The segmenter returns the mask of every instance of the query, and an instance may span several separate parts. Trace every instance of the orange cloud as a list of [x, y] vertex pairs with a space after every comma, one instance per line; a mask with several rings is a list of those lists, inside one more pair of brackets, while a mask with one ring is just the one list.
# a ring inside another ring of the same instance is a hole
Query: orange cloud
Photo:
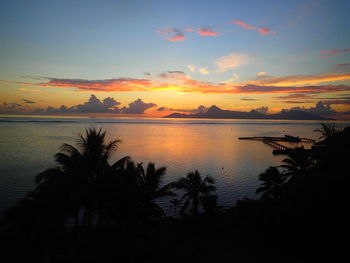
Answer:
[[201, 67], [203, 68], [199, 68], [199, 73], [203, 75], [208, 75], [210, 72], [207, 67]]
[[266, 72], [259, 72], [257, 75], [257, 77], [266, 77], [267, 76]]
[[342, 85], [333, 85], [311, 86], [300, 86], [302, 87], [296, 86], [270, 86], [248, 85], [244, 85], [246, 86], [236, 87], [236, 93], [265, 94], [291, 93], [317, 93], [340, 92], [350, 92], [350, 86]]
[[282, 96], [274, 97], [274, 99], [279, 99], [283, 100], [290, 99], [315, 99], [315, 97], [311, 95], [303, 94], [290, 94], [286, 96]]
[[28, 92], [38, 93], [41, 93], [43, 91], [39, 90], [26, 88], [21, 88], [18, 90]]
[[324, 82], [327, 82], [342, 81], [350, 79], [350, 72], [346, 72], [342, 73], [328, 73], [308, 75], [299, 75], [280, 77], [270, 77], [247, 82], [242, 84], [266, 85], [283, 86], [301, 85], [308, 84], [312, 84]]
[[198, 33], [198, 34], [202, 36], [219, 36], [219, 33], [216, 32], [208, 28], [202, 28], [196, 32]]
[[40, 87], [72, 88], [85, 92], [120, 92], [176, 90], [182, 92], [215, 93], [230, 94], [267, 94], [290, 93], [316, 93], [339, 92], [350, 92], [350, 86], [344, 85], [308, 85], [300, 86], [300, 84], [306, 84], [322, 82], [329, 82], [350, 79], [350, 73], [330, 73], [311, 75], [302, 75], [268, 78], [247, 82], [234, 84], [230, 83], [215, 83], [196, 80], [191, 78], [182, 71], [167, 71], [148, 79], [123, 78], [99, 80], [67, 79], [51, 78], [48, 82], [42, 83], [30, 83], [10, 82], [11, 84], [35, 86]]
[[276, 34], [276, 32], [272, 31], [269, 29], [265, 27], [264, 28], [260, 28], [252, 26], [249, 25], [242, 21], [234, 20], [236, 21], [232, 21], [233, 24], [238, 25], [246, 29], [251, 29], [256, 30], [261, 34], [265, 35], [270, 34]]

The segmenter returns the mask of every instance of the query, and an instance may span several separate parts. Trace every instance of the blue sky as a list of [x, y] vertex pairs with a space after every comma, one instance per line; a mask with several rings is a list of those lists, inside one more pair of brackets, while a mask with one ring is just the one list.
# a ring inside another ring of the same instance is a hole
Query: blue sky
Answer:
[[[37, 84], [50, 82], [51, 78], [66, 79], [100, 80], [124, 78], [142, 79], [151, 77], [155, 82], [159, 73], [170, 71], [180, 71], [192, 80], [218, 84], [230, 80], [239, 86], [252, 81], [257, 85], [256, 78], [259, 73], [265, 78], [307, 75], [317, 75], [331, 73], [344, 74], [339, 83], [339, 77], [330, 81], [335, 85], [349, 85], [350, 59], [350, 40], [348, 11], [350, 7], [349, 1], [209, 1], [128, 1], [2, 1], [0, 31], [1, 36], [0, 49], [0, 80], [4, 81], [0, 86], [4, 103], [13, 103], [25, 96], [40, 101], [39, 106], [71, 104], [88, 98], [96, 89], [87, 90], [73, 84], [66, 90], [72, 91], [69, 96], [62, 94], [54, 100], [41, 94], [25, 94], [18, 87], [23, 82], [30, 84], [28, 88], [58, 92], [64, 90], [56, 83], [51, 85], [41, 86]], [[172, 100], [168, 86], [162, 96], [160, 89], [143, 91], [139, 89], [124, 91], [107, 89], [99, 90], [102, 96], [115, 96], [124, 104], [138, 98], [149, 100], [160, 106], [176, 107], [176, 94]], [[228, 108], [248, 108], [253, 105], [238, 101], [238, 93], [210, 92], [206, 97], [198, 91], [190, 92], [187, 88], [185, 101], [191, 108], [212, 101]], [[238, 63], [224, 70], [218, 66], [218, 58], [229, 57]], [[272, 98], [265, 100], [266, 95], [260, 94], [258, 105], [268, 104], [272, 108], [283, 108], [283, 103], [272, 103]], [[210, 30], [218, 35], [212, 36], [202, 36], [197, 32], [202, 29]], [[181, 32], [182, 41], [168, 41], [176, 32]], [[317, 97], [313, 101], [309, 100], [305, 105], [309, 106], [319, 98], [333, 96], [328, 92]], [[347, 104], [337, 103], [336, 107], [346, 108]], [[269, 30], [267, 34], [260, 33], [259, 29]], [[338, 95], [347, 96], [347, 91], [340, 93], [336, 91]], [[190, 71], [189, 66], [195, 66], [194, 72]], [[321, 86], [324, 82], [311, 82]], [[319, 53], [322, 51], [339, 53]], [[226, 103], [230, 98], [234, 103]], [[184, 92], [181, 87], [176, 91]], [[328, 54], [332, 56], [320, 58]], [[163, 30], [168, 33], [158, 33]], [[288, 103], [294, 106], [298, 104]]]

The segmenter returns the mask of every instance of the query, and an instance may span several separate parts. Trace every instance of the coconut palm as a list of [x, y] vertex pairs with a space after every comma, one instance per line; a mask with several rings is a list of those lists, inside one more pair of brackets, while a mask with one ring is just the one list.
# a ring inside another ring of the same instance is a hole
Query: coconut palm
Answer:
[[185, 192], [181, 199], [184, 203], [180, 212], [183, 213], [190, 207], [189, 212], [197, 215], [202, 195], [207, 195], [216, 190], [216, 188], [214, 185], [215, 182], [213, 178], [207, 175], [203, 180], [197, 169], [195, 172], [188, 173], [186, 177], [180, 178], [176, 183], [176, 187], [184, 191]]
[[277, 167], [273, 167], [271, 166], [263, 173], [259, 175], [259, 180], [263, 182], [260, 187], [256, 190], [256, 193], [262, 193], [261, 199], [276, 199], [280, 197], [281, 192], [281, 188], [284, 183], [286, 178], [283, 173], [281, 173], [279, 169]]
[[106, 174], [100, 177], [98, 191], [99, 189], [98, 198], [101, 217], [119, 223], [126, 221], [136, 220], [140, 217], [144, 210], [144, 203], [141, 198], [139, 171], [137, 165], [128, 157], [124, 157], [112, 165]]
[[101, 129], [97, 131], [95, 128], [90, 128], [85, 130], [85, 135], [79, 133], [76, 143], [77, 147], [69, 144], [62, 144], [60, 148], [61, 152], [56, 154], [55, 157], [56, 161], [64, 171], [74, 172], [74, 176], [77, 176], [84, 180], [91, 182], [102, 173], [104, 173], [107, 167], [109, 166], [108, 161], [112, 154], [117, 148], [118, 144], [122, 141], [116, 139], [106, 143], [106, 132]]
[[138, 167], [140, 182], [140, 191], [142, 192], [145, 203], [148, 207], [148, 211], [154, 213], [154, 215], [159, 216], [164, 215], [162, 208], [155, 202], [161, 198], [177, 195], [170, 190], [174, 187], [174, 183], [170, 183], [163, 186], [161, 186], [162, 180], [166, 172], [166, 168], [163, 167], [156, 169], [154, 163], [149, 163], [145, 172], [141, 163]]
[[[109, 170], [110, 166], [108, 161], [112, 153], [116, 150], [118, 145], [121, 141], [116, 139], [109, 142], [106, 141], [106, 132], [101, 129], [90, 128], [85, 130], [85, 135], [78, 133], [78, 138], [76, 142], [76, 146], [69, 144], [62, 144], [60, 147], [60, 152], [55, 155], [55, 160], [58, 165], [58, 170], [63, 174], [66, 181], [66, 192], [69, 197], [69, 203], [73, 211], [72, 213], [75, 218], [75, 223], [78, 228], [79, 223], [78, 216], [80, 211], [83, 211], [83, 224], [88, 228], [91, 223], [91, 221], [98, 211], [97, 207], [99, 198], [97, 189], [100, 180]], [[54, 184], [56, 175], [49, 170], [35, 177], [38, 184], [38, 190], [49, 184]]]
[[323, 140], [327, 141], [333, 137], [341, 131], [333, 124], [329, 124], [323, 123], [320, 125], [323, 126], [319, 129], [314, 130], [321, 133], [321, 135], [320, 139], [325, 139]]
[[206, 194], [202, 196], [201, 196], [200, 200], [202, 204], [205, 214], [210, 215], [218, 215], [224, 212], [225, 210], [223, 206], [218, 205], [218, 196], [215, 194]]
[[162, 181], [166, 171], [166, 167], [156, 168], [154, 163], [149, 163], [145, 171], [142, 164], [143, 163], [135, 164], [130, 158], [126, 157], [112, 165], [110, 171], [106, 177], [105, 183], [102, 196], [108, 196], [108, 198], [103, 200], [102, 205], [109, 204], [110, 209], [113, 213], [112, 217], [118, 220], [132, 222], [152, 219], [156, 219], [164, 215], [164, 212], [158, 203], [159, 199], [176, 195], [170, 190], [173, 188], [173, 184], [162, 185]]
[[279, 166], [285, 170], [284, 175], [290, 178], [288, 179], [290, 180], [297, 180], [303, 178], [304, 178], [309, 175], [315, 164], [315, 160], [312, 157], [310, 153], [302, 147], [298, 147], [298, 148], [293, 149], [286, 159], [282, 160], [283, 165]]

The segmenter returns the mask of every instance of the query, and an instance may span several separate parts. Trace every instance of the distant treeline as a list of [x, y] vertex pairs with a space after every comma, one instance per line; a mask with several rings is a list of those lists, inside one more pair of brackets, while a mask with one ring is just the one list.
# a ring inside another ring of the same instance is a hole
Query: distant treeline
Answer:
[[[106, 133], [101, 130], [87, 129], [85, 134], [79, 134], [76, 146], [63, 144], [55, 156], [56, 166], [42, 172], [35, 177], [36, 187], [13, 207], [8, 209], [1, 220], [0, 245], [2, 249], [2, 262], [32, 261], [37, 262], [217, 262], [231, 261], [244, 262], [317, 262], [324, 260], [335, 262], [349, 255], [345, 231], [349, 226], [348, 208], [349, 202], [350, 127], [340, 129], [332, 125], [322, 124], [319, 130], [321, 137], [311, 152], [298, 147], [290, 153], [280, 166], [267, 168], [259, 177], [262, 185], [256, 190], [258, 199], [240, 199], [234, 207], [223, 207], [218, 204], [214, 179], [194, 171], [174, 182], [163, 185], [166, 167], [157, 168], [153, 162], [146, 166], [134, 162], [127, 156], [114, 163], [109, 162], [111, 156], [118, 147], [120, 140], [106, 141]], [[158, 200], [168, 200], [173, 214], [166, 216]]]

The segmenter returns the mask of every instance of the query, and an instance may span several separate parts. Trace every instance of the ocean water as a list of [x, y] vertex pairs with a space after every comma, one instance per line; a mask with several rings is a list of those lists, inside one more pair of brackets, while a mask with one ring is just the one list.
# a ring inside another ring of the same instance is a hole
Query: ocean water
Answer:
[[[321, 135], [313, 131], [321, 126], [319, 121], [246, 120], [181, 119], [120, 118], [110, 119], [97, 118], [37, 117], [0, 117], [0, 214], [35, 187], [34, 180], [35, 175], [47, 168], [55, 166], [53, 157], [62, 143], [69, 143], [74, 144], [78, 132], [84, 133], [85, 128], [91, 127], [102, 128], [107, 131], [108, 139], [117, 138], [122, 140], [118, 150], [112, 157], [111, 162], [115, 161], [127, 155], [137, 162], [147, 163], [154, 162], [157, 167], [167, 166], [167, 173], [164, 179], [164, 183], [173, 181], [197, 169], [203, 175], [210, 175], [215, 178], [220, 205], [231, 206], [240, 198], [255, 196], [255, 191], [259, 185], [258, 175], [270, 166], [280, 165], [285, 156], [273, 156], [271, 147], [258, 141], [237, 140], [243, 136], [281, 136], [285, 134], [316, 139]], [[343, 127], [350, 124], [338, 121], [336, 125]], [[168, 204], [163, 203], [164, 208]]]

